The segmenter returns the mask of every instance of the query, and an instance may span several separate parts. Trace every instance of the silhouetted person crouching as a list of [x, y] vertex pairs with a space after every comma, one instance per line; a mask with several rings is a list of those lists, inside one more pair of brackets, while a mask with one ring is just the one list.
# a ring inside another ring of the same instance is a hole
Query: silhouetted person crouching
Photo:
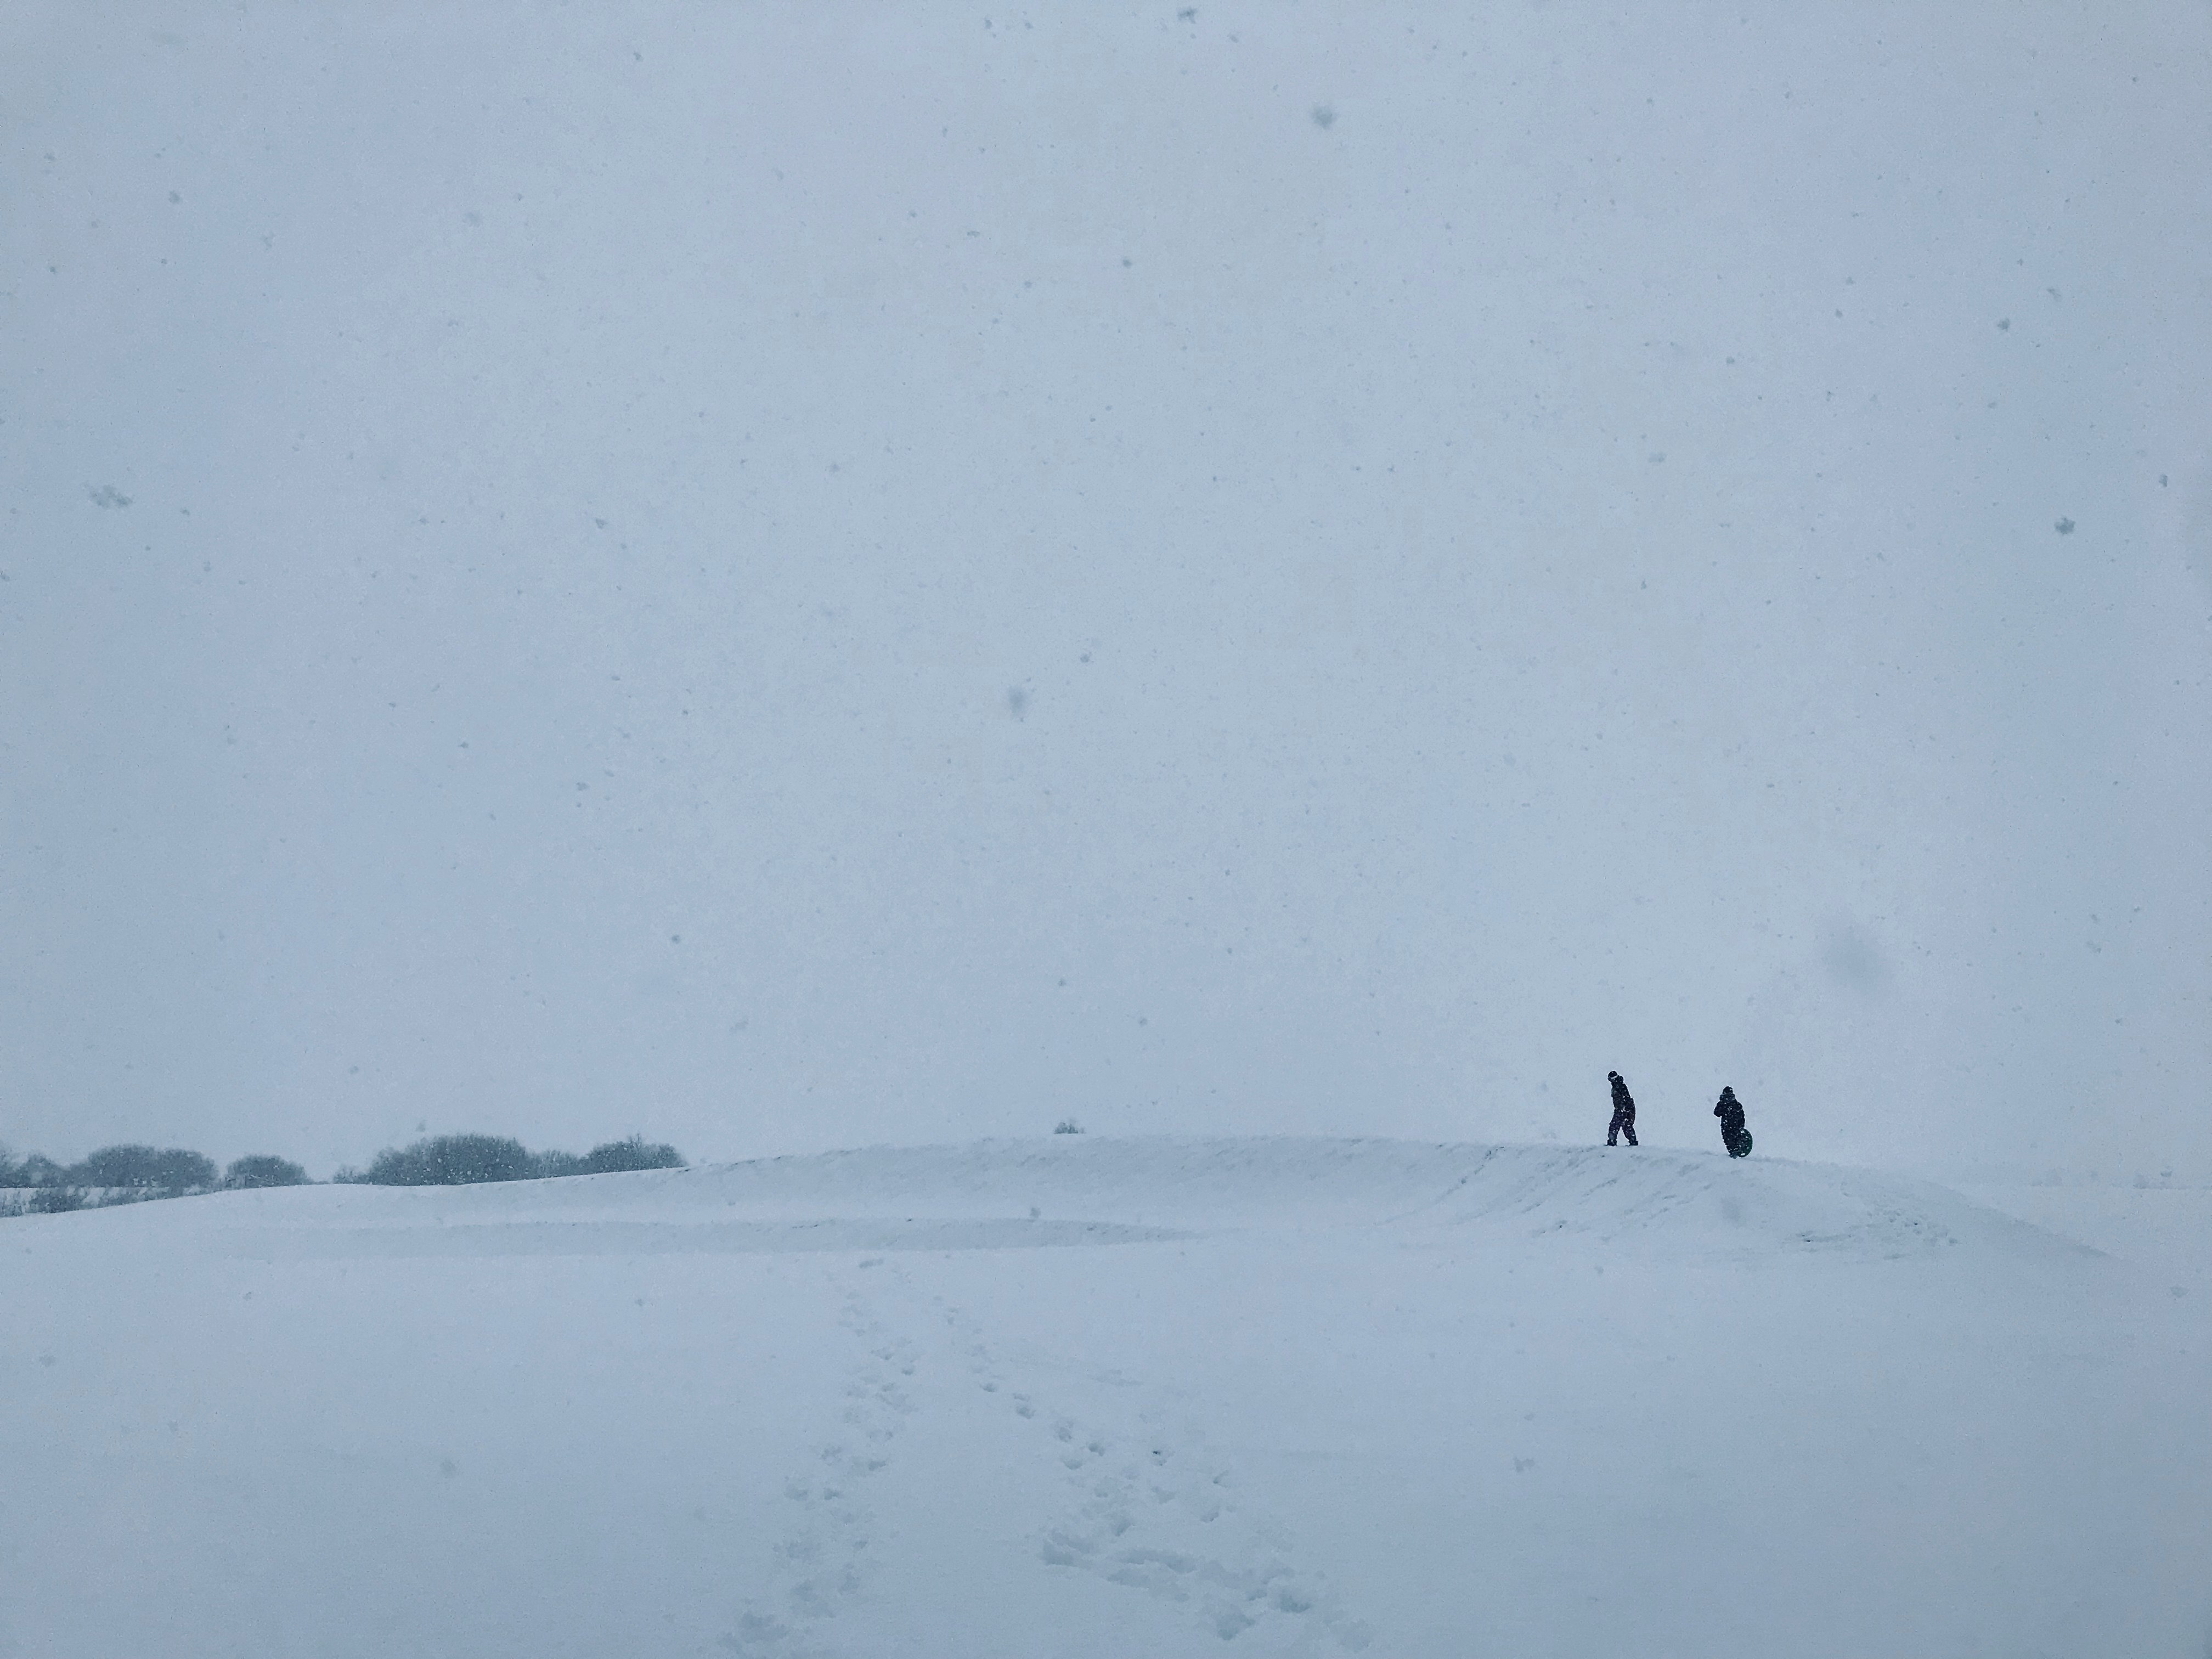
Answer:
[[1713, 1113], [1720, 1121], [1724, 1146], [1730, 1158], [1747, 1157], [1753, 1147], [1753, 1138], [1747, 1129], [1745, 1111], [1730, 1086], [1724, 1085]]
[[1612, 1091], [1613, 1115], [1607, 1130], [1607, 1146], [1618, 1146], [1618, 1136], [1625, 1133], [1632, 1148], [1638, 1145], [1634, 1126], [1636, 1112], [1635, 1103], [1620, 1074], [1617, 1071], [1607, 1073]]

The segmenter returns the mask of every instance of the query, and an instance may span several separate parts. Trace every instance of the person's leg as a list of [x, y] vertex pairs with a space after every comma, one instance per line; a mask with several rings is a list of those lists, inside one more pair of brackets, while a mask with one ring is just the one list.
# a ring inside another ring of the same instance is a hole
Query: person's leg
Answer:
[[1622, 1127], [1629, 1145], [1632, 1147], [1638, 1145], [1637, 1136], [1632, 1124], [1626, 1123]]

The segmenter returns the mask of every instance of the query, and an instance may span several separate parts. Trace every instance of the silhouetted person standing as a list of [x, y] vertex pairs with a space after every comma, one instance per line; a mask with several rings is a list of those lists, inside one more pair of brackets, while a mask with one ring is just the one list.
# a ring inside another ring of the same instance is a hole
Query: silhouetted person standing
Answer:
[[1713, 1113], [1720, 1121], [1724, 1146], [1730, 1158], [1747, 1157], [1753, 1147], [1753, 1139], [1747, 1128], [1745, 1111], [1730, 1086], [1724, 1085]]
[[1636, 1109], [1633, 1100], [1620, 1074], [1617, 1071], [1607, 1073], [1612, 1091], [1613, 1115], [1609, 1125], [1607, 1143], [1608, 1146], [1617, 1146], [1619, 1136], [1625, 1133], [1632, 1148], [1638, 1145], [1634, 1126]]

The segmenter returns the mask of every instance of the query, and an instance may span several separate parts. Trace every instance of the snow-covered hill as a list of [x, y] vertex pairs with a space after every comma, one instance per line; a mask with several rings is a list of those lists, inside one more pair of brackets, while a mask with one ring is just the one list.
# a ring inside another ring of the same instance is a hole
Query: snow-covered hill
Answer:
[[1838, 1167], [1671, 1152], [1279, 1139], [1056, 1139], [781, 1158], [710, 1169], [461, 1189], [299, 1188], [0, 1223], [1, 1654], [994, 1656], [1374, 1655], [2187, 1654], [2212, 1632], [2212, 1445], [2205, 1297], [2171, 1263], [2104, 1255], [1930, 1186]]
[[994, 1249], [1135, 1242], [1276, 1226], [1399, 1226], [1420, 1237], [1463, 1231], [1482, 1240], [1569, 1232], [1608, 1243], [1632, 1240], [1639, 1251], [1757, 1254], [1804, 1249], [1893, 1255], [1977, 1241], [2033, 1252], [2051, 1239], [1939, 1188], [1891, 1175], [1769, 1160], [1735, 1164], [1717, 1152], [1448, 1145], [1295, 1137], [1102, 1140], [1058, 1138], [920, 1148], [876, 1148], [630, 1176], [415, 1191], [360, 1188], [317, 1198], [295, 1224], [258, 1213], [225, 1246], [257, 1259], [366, 1255], [627, 1254], [641, 1249], [756, 1250]]

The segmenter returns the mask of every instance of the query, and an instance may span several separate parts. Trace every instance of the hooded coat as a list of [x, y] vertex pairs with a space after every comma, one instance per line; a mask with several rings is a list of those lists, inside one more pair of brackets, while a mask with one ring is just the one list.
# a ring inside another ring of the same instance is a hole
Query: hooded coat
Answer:
[[1752, 1149], [1752, 1138], [1747, 1129], [1745, 1110], [1730, 1086], [1724, 1086], [1713, 1113], [1719, 1119], [1724, 1146], [1731, 1158], [1747, 1157]]

